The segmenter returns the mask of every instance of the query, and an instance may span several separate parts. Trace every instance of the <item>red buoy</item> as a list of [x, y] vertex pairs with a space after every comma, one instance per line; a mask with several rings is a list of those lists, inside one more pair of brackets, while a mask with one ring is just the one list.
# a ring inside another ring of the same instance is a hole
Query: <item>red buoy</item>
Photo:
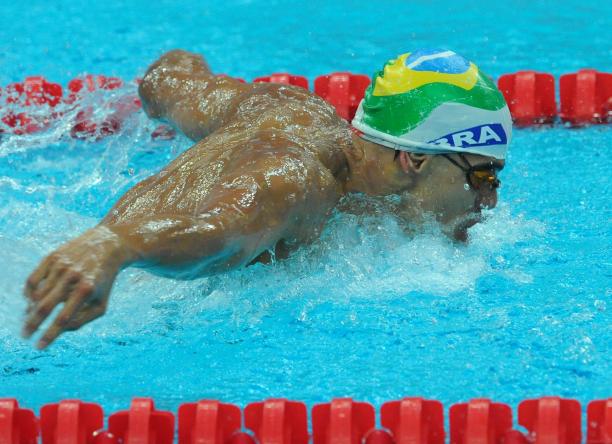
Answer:
[[349, 398], [340, 398], [328, 403], [315, 405], [312, 409], [312, 418], [313, 444], [360, 444], [366, 435], [375, 425], [375, 412], [374, 408], [371, 404], [363, 402], [356, 402]]
[[121, 79], [116, 77], [108, 77], [101, 75], [94, 75], [88, 74], [83, 77], [72, 79], [68, 84], [68, 89], [70, 92], [68, 98], [66, 99], [66, 103], [72, 103], [82, 95], [87, 92], [93, 92], [99, 89], [106, 90], [113, 90], [121, 87], [123, 83]]
[[370, 431], [365, 438], [364, 441], [365, 444], [396, 444], [393, 438], [387, 431], [381, 430], [375, 430]]
[[612, 444], [612, 397], [604, 400], [598, 400], [590, 402], [587, 409], [587, 444]]
[[152, 399], [146, 398], [136, 398], [131, 403], [130, 410], [116, 413], [109, 417], [109, 431], [115, 436], [119, 438], [122, 443], [127, 444], [172, 444], [174, 436], [174, 415], [170, 412], [160, 411], [156, 410]]
[[104, 418], [102, 406], [94, 403], [86, 403], [79, 400], [64, 400], [59, 403], [46, 405], [41, 408], [41, 426], [42, 444], [93, 444], [94, 440], [94, 433], [103, 427], [103, 420]]
[[212, 400], [203, 400], [196, 403], [189, 403], [183, 404], [179, 407], [178, 416], [179, 423], [178, 440], [178, 444], [196, 444], [200, 443], [223, 444], [227, 443], [231, 437], [241, 430], [241, 412], [239, 407], [231, 404], [227, 404]]
[[557, 111], [555, 96], [555, 88], [554, 77], [550, 74], [540, 73], [533, 71], [522, 71], [515, 73], [501, 76], [498, 81], [498, 86], [505, 98], [515, 123], [519, 125], [527, 125], [547, 123], [552, 123], [556, 117]]
[[292, 75], [287, 73], [275, 73], [268, 76], [257, 77], [252, 81], [255, 83], [275, 83], [292, 85], [297, 86], [308, 89], [308, 80], [303, 76]]
[[507, 433], [512, 429], [512, 412], [510, 407], [505, 404], [492, 402], [487, 399], [474, 399], [467, 403], [454, 404], [450, 409], [450, 442], [453, 444], [470, 444], [474, 443], [489, 444], [495, 444], [502, 442]]
[[523, 401], [519, 404], [518, 413], [518, 422], [528, 430], [530, 441], [536, 444], [581, 444], [581, 408], [578, 401], [556, 397], [542, 397], [542, 398]]
[[155, 140], [173, 140], [176, 136], [176, 132], [171, 126], [163, 124], [159, 124], [151, 134], [151, 138]]
[[592, 69], [582, 69], [576, 73], [561, 75], [560, 80], [561, 119], [575, 125], [591, 123], [612, 123], [612, 74], [599, 72]]
[[[231, 437], [229, 441], [226, 442], [229, 444], [256, 444], [256, 443], [253, 437], [248, 434], [244, 432], [239, 432]], [[225, 442], [222, 443], [225, 444]]]
[[370, 80], [368, 76], [360, 74], [353, 74], [346, 72], [339, 72], [321, 76], [316, 78], [314, 83], [315, 93], [333, 105], [339, 115], [346, 120], [351, 121], [355, 114], [359, 104], [363, 97], [366, 89], [370, 85]]
[[[10, 128], [15, 135], [30, 134], [46, 129], [52, 121], [60, 117], [59, 113], [52, 111], [61, 101], [63, 93], [61, 85], [49, 82], [42, 76], [26, 77], [23, 82], [11, 84], [6, 87], [2, 95], [2, 102], [8, 109], [1, 118], [2, 122]], [[31, 112], [21, 109], [32, 108]]]
[[[94, 109], [90, 106], [85, 107], [78, 111], [73, 125], [70, 132], [72, 137], [80, 139], [87, 139], [98, 140], [102, 138], [119, 132], [125, 119], [130, 115], [137, 111], [141, 106], [140, 100], [136, 97], [127, 96], [114, 103], [110, 104], [112, 111], [101, 119], [95, 117]], [[85, 96], [98, 90], [114, 90], [121, 87], [124, 83], [121, 79], [114, 77], [108, 77], [100, 75], [93, 75], [89, 74], [81, 78], [77, 78], [70, 81], [68, 85], [69, 95], [65, 101], [68, 104], [75, 104], [79, 101], [85, 98]]]
[[381, 422], [384, 427], [391, 430], [396, 444], [444, 444], [445, 440], [443, 409], [443, 405], [438, 401], [425, 399], [417, 397], [408, 397], [401, 400], [387, 402], [382, 405], [381, 410]]
[[16, 399], [0, 399], [0, 444], [37, 444], [39, 431], [38, 428], [38, 422], [33, 411], [26, 409], [20, 408]]
[[271, 399], [264, 402], [258, 402], [249, 404], [244, 410], [245, 426], [254, 432], [257, 439], [260, 443], [291, 444], [308, 444], [309, 440], [306, 405], [301, 402], [290, 401], [283, 399]]

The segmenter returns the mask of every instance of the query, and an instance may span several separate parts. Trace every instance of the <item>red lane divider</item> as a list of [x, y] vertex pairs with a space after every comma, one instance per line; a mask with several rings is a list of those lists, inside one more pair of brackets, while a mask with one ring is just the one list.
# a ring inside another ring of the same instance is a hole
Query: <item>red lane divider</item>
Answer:
[[[118, 133], [121, 129], [124, 120], [141, 108], [140, 100], [135, 97], [125, 96], [118, 101], [112, 104], [113, 111], [103, 119], [96, 119], [94, 115], [95, 111], [92, 107], [88, 107], [78, 112], [70, 133], [73, 138], [98, 140], [104, 137]], [[159, 138], [164, 138], [166, 134], [172, 133], [161, 133], [161, 127], [158, 127], [155, 134]]]
[[[47, 106], [52, 109], [61, 102], [63, 93], [61, 85], [49, 82], [41, 76], [28, 77], [21, 83], [14, 83], [7, 86], [3, 92], [0, 88], [0, 96], [7, 105], [14, 105], [22, 108], [26, 108]], [[52, 120], [58, 117], [58, 113], [50, 112], [43, 116], [29, 114], [23, 111], [18, 113], [9, 110], [0, 120], [11, 129], [16, 135], [28, 134], [43, 130], [48, 127]]]
[[174, 416], [171, 412], [159, 411], [155, 409], [153, 400], [146, 398], [135, 398], [132, 403], [129, 411], [124, 411], [113, 414], [109, 418], [109, 430], [114, 436], [118, 437], [123, 444], [172, 444], [174, 435]]
[[584, 69], [575, 73], [562, 75], [560, 79], [560, 87], [561, 109], [560, 116], [562, 120], [577, 125], [589, 123], [612, 123], [612, 74], [599, 72], [591, 69]]
[[[113, 111], [103, 119], [96, 119], [94, 115], [96, 111], [90, 106], [78, 111], [75, 122], [70, 131], [72, 137], [80, 139], [90, 139], [97, 140], [116, 133], [120, 131], [123, 121], [131, 114], [139, 110], [141, 106], [140, 100], [136, 97], [125, 96], [115, 103], [111, 104]], [[114, 90], [123, 86], [122, 80], [115, 77], [111, 77], [87, 75], [83, 78], [74, 79], [69, 82], [68, 87], [70, 93], [65, 103], [73, 104], [85, 98], [87, 94], [91, 94], [97, 90]]]
[[[306, 405], [300, 402], [274, 399], [249, 404], [244, 408], [211, 400], [182, 404], [178, 411], [178, 444], [308, 444], [311, 438], [313, 444], [445, 444], [443, 407], [440, 402], [421, 398], [408, 398], [384, 403], [379, 411], [383, 429], [375, 429], [375, 410], [371, 404], [342, 398], [314, 406], [311, 411], [312, 435], [308, 433]], [[38, 444], [39, 430], [42, 444], [173, 444], [175, 419], [171, 412], [158, 411], [150, 398], [135, 398], [129, 410], [111, 414], [108, 420], [108, 430], [103, 429], [103, 410], [98, 404], [69, 400], [43, 406], [40, 412], [40, 424], [33, 412], [20, 407], [15, 399], [0, 399], [0, 444]], [[512, 411], [508, 405], [484, 399], [478, 399], [452, 405], [449, 410], [450, 444], [581, 444], [581, 406], [578, 401], [556, 397], [543, 397], [522, 401], [518, 407], [518, 423], [527, 429], [527, 435], [512, 428]], [[587, 409], [587, 423], [586, 444], [612, 444], [612, 398], [590, 402]]]
[[396, 444], [392, 436], [387, 431], [374, 429], [367, 434], [365, 438], [365, 444]]
[[545, 397], [537, 399], [523, 401], [519, 404], [518, 415], [518, 422], [529, 431], [530, 442], [537, 444], [580, 444], [581, 440], [581, 410], [578, 401], [556, 397]]
[[56, 105], [61, 101], [62, 93], [62, 89], [61, 85], [49, 82], [44, 77], [38, 76], [34, 76], [25, 78], [24, 83], [15, 83], [7, 87], [7, 103], [18, 103], [24, 100], [23, 104], [26, 106], [35, 105], [42, 105], [47, 104], [52, 107]]
[[374, 408], [371, 404], [363, 402], [356, 402], [349, 398], [334, 399], [331, 403], [315, 405], [312, 410], [313, 444], [360, 444], [366, 435], [375, 425], [375, 412]]
[[229, 444], [256, 444], [256, 443], [253, 437], [252, 437], [246, 433], [242, 432], [240, 432], [232, 437], [229, 442]]
[[[516, 125], [523, 126], [553, 122], [558, 114], [562, 121], [575, 125], [591, 123], [612, 123], [612, 74], [585, 69], [578, 72], [560, 76], [560, 112], [558, 113], [555, 97], [555, 80], [552, 75], [533, 71], [522, 71], [501, 76], [497, 84], [505, 97]], [[97, 75], [87, 75], [69, 82], [65, 97], [61, 85], [50, 82], [43, 77], [27, 77], [23, 82], [11, 84], [0, 90], [0, 120], [10, 133], [18, 135], [34, 133], [48, 128], [51, 122], [64, 116], [54, 109], [61, 104], [78, 107], [81, 100], [98, 90], [114, 90], [124, 85], [120, 78]], [[352, 119], [370, 81], [367, 75], [338, 72], [317, 77], [314, 82], [314, 92], [334, 106], [338, 114], [348, 121]], [[73, 137], [97, 140], [120, 131], [122, 123], [127, 117], [141, 108], [140, 100], [134, 96], [126, 96], [109, 105], [113, 110], [103, 118], [97, 118], [95, 110], [90, 107], [78, 109], [76, 119], [70, 131]], [[307, 77], [285, 73], [275, 73], [270, 75], [254, 78], [254, 83], [269, 82], [294, 85], [309, 89]], [[161, 125], [152, 132], [152, 139], [173, 139], [177, 133], [166, 125]], [[16, 112], [10, 108], [20, 108]], [[245, 80], [236, 78], [240, 83]]]
[[289, 401], [282, 399], [272, 399], [264, 402], [251, 403], [244, 409], [245, 421], [245, 426], [254, 432], [257, 439], [261, 442], [268, 442], [278, 444], [308, 444], [309, 440], [307, 421], [307, 411], [305, 403]]
[[181, 405], [178, 412], [179, 429], [178, 434], [179, 444], [224, 444], [234, 435], [240, 431], [241, 425], [241, 411], [239, 407], [231, 404], [224, 404], [213, 400], [208, 401], [201, 401], [197, 403], [190, 403]]
[[505, 436], [512, 428], [512, 413], [511, 409], [508, 405], [500, 403], [494, 403], [487, 399], [475, 399], [467, 403], [462, 403], [451, 406], [450, 411], [450, 440], [451, 444], [494, 444], [504, 441]]
[[151, 138], [155, 140], [173, 140], [176, 136], [176, 131], [170, 125], [160, 124], [151, 134]]
[[[1, 95], [2, 102], [9, 106], [16, 106], [30, 110], [16, 113], [9, 109], [1, 118], [2, 122], [11, 129], [13, 133], [18, 135], [34, 133], [46, 129], [52, 121], [63, 117], [62, 113], [54, 111], [43, 112], [41, 117], [41, 108], [46, 107], [52, 109], [61, 103], [71, 106], [79, 106], [78, 102], [84, 99], [86, 95], [98, 90], [114, 90], [124, 85], [120, 78], [88, 75], [84, 77], [71, 80], [68, 85], [68, 96], [63, 98], [64, 92], [61, 85], [49, 82], [43, 77], [28, 77], [21, 83], [10, 84]], [[86, 107], [78, 111], [74, 124], [71, 129], [71, 135], [76, 138], [87, 138], [98, 139], [115, 133], [120, 130], [122, 122], [132, 113], [140, 109], [140, 100], [135, 97], [130, 98], [124, 97], [116, 103], [112, 104], [113, 110], [111, 114], [101, 121], [95, 121], [93, 107]]]
[[111, 433], [107, 431], [101, 430], [97, 430], [99, 431], [94, 432], [92, 442], [94, 444], [120, 444], [119, 438], [115, 436]]
[[346, 120], [351, 121], [355, 114], [359, 104], [365, 93], [366, 88], [370, 85], [370, 77], [360, 74], [353, 74], [346, 72], [339, 72], [321, 76], [316, 78], [314, 84], [314, 92], [334, 106], [339, 115]]
[[105, 90], [112, 90], [117, 89], [123, 86], [123, 82], [120, 78], [114, 77], [108, 77], [101, 75], [93, 75], [89, 74], [82, 78], [76, 78], [71, 80], [68, 84], [68, 89], [70, 92], [68, 98], [66, 99], [66, 103], [73, 103], [82, 97], [85, 92], [93, 92], [100, 89]]
[[612, 398], [605, 400], [594, 401], [589, 404], [587, 410], [587, 444], [612, 444]]
[[307, 89], [309, 88], [308, 81], [305, 76], [301, 76], [293, 75], [286, 73], [275, 73], [268, 76], [257, 77], [252, 81], [255, 83], [272, 83], [287, 84], [301, 87]]
[[401, 400], [384, 403], [381, 408], [381, 424], [392, 432], [396, 444], [444, 444], [445, 435], [444, 430], [443, 407], [439, 401], [430, 400], [426, 400], [422, 398], [405, 398]]
[[552, 123], [556, 117], [557, 111], [557, 107], [555, 97], [555, 87], [554, 78], [551, 74], [539, 73], [532, 71], [520, 71], [520, 72], [501, 76], [498, 81], [498, 86], [505, 98], [515, 123], [524, 126], [535, 124]]
[[39, 433], [38, 421], [33, 411], [26, 409], [20, 408], [16, 399], [0, 399], [0, 444], [36, 444]]
[[102, 409], [99, 405], [92, 403], [85, 403], [78, 400], [64, 400], [57, 404], [52, 404], [46, 405], [41, 408], [41, 432], [43, 444], [92, 444], [94, 432], [102, 428], [104, 415]]

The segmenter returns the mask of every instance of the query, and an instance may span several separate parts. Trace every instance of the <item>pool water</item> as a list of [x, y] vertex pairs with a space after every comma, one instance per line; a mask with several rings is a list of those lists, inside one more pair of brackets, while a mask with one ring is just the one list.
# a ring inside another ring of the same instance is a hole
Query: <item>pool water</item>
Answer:
[[[68, 139], [65, 121], [36, 136], [0, 138], [0, 397], [15, 397], [31, 409], [67, 397], [99, 402], [108, 410], [127, 408], [132, 395], [154, 396], [158, 407], [176, 410], [179, 403], [208, 397], [241, 404], [279, 396], [316, 403], [341, 395], [375, 403], [415, 394], [451, 403], [483, 395], [515, 405], [523, 398], [552, 394], [587, 401], [612, 394], [612, 250], [610, 156], [612, 130], [607, 126], [572, 129], [562, 127], [516, 130], [502, 181], [500, 203], [483, 223], [471, 228], [469, 245], [453, 244], [433, 225], [411, 238], [387, 211], [359, 215], [335, 212], [319, 241], [301, 249], [288, 260], [188, 282], [159, 278], [138, 269], [127, 269], [115, 284], [107, 316], [74, 333], [64, 335], [52, 348], [39, 352], [18, 336], [25, 304], [21, 292], [24, 280], [44, 255], [95, 223], [129, 187], [153, 173], [190, 146], [190, 140], [152, 141], [149, 134], [156, 125], [140, 113], [131, 117], [120, 134], [95, 142]], [[101, 2], [87, 5], [69, 1], [32, 2], [24, 12], [16, 2], [4, 5], [0, 21], [0, 86], [38, 73], [63, 84], [81, 73], [101, 73], [133, 80], [164, 50], [179, 47], [205, 54], [214, 69], [249, 79], [280, 70], [313, 77], [339, 69], [370, 74], [386, 59], [419, 46], [449, 47], [473, 60], [492, 76], [527, 68], [559, 75], [585, 67], [611, 72], [612, 49], [607, 38], [612, 8], [604, 2], [529, 3], [517, 1], [494, 5], [481, 2], [335, 2], [313, 1], [298, 5], [285, 1], [229, 1], [215, 4], [179, 2]], [[136, 91], [134, 82], [96, 99], [103, 103]], [[355, 197], [358, 206], [385, 205]]]

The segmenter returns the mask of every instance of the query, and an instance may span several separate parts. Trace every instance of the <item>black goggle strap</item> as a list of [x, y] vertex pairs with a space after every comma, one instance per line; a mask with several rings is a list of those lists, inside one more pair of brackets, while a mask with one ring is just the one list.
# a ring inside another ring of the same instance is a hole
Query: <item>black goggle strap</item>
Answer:
[[[466, 167], [461, 165], [460, 163], [456, 161], [448, 155], [447, 154], [443, 154], [441, 155], [465, 173], [468, 173], [469, 167], [467, 169]], [[460, 154], [459, 156], [465, 161], [467, 160]]]
[[458, 154], [458, 155], [460, 159], [464, 162], [465, 166], [467, 169], [467, 171], [470, 171], [473, 167], [469, 162], [465, 156], [461, 153]]

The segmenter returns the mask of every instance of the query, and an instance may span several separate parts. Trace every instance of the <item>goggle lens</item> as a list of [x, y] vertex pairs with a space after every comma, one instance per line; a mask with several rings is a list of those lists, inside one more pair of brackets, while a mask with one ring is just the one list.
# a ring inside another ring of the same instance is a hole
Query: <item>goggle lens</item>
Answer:
[[500, 182], [496, 175], [495, 171], [485, 170], [479, 170], [475, 171], [471, 171], [470, 178], [473, 186], [477, 189], [486, 183], [492, 188], [495, 189], [500, 186]]
[[491, 189], [497, 189], [500, 185], [500, 181], [497, 177], [498, 168], [492, 163], [489, 165], [472, 166], [463, 154], [458, 154], [465, 165], [462, 165], [447, 154], [443, 154], [441, 155], [466, 174], [466, 179], [469, 186], [473, 189], [478, 189], [485, 183], [489, 185]]

